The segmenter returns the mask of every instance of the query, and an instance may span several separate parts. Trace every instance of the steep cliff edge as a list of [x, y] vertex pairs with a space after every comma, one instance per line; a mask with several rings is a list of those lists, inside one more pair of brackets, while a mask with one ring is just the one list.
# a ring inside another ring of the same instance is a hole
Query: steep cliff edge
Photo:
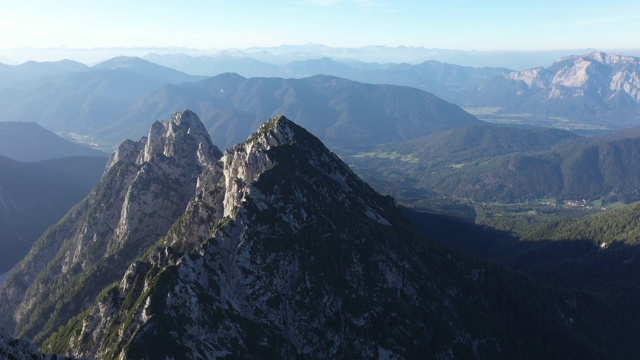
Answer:
[[183, 111], [166, 123], [154, 123], [147, 138], [123, 143], [109, 161], [103, 178], [89, 196], [39, 240], [0, 292], [5, 323], [15, 322], [18, 336], [34, 337], [42, 352], [105, 359], [332, 358], [404, 359], [419, 358], [541, 359], [546, 358], [616, 359], [633, 357], [640, 350], [627, 324], [595, 299], [584, 294], [554, 288], [437, 245], [419, 234], [396, 206], [393, 199], [376, 193], [315, 137], [282, 115], [271, 119], [245, 141], [221, 153], [211, 143], [195, 113]]
[[16, 333], [21, 336], [42, 338], [61, 325], [92, 302], [102, 288], [122, 277], [129, 264], [166, 233], [175, 220], [182, 215], [197, 186], [197, 179], [201, 172], [220, 158], [221, 153], [211, 142], [208, 134], [195, 114], [189, 111], [175, 114], [169, 122], [154, 122], [148, 136], [136, 142], [126, 140], [110, 158], [102, 178], [90, 194], [56, 225], [49, 229], [36, 243], [24, 260], [17, 265], [0, 292], [2, 321], [6, 325], [16, 324]]
[[588, 296], [554, 289], [496, 266], [473, 260], [421, 238], [390, 199], [376, 193], [315, 137], [284, 117], [277, 117], [264, 124], [249, 140], [226, 151], [220, 160], [200, 173], [194, 196], [165, 236], [129, 267], [120, 280], [102, 290], [95, 303], [46, 340], [43, 349], [105, 359], [280, 358], [523, 358], [616, 358], [630, 350], [629, 344], [615, 348], [612, 338], [601, 339], [598, 334], [612, 324], [599, 317], [608, 311]]

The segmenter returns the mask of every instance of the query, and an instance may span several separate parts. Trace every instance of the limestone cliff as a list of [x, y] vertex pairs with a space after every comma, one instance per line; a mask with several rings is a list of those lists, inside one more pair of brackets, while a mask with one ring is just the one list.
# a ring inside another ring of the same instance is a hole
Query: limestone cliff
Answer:
[[31, 337], [47, 334], [62, 324], [94, 298], [103, 287], [120, 278], [131, 262], [166, 233], [174, 222], [183, 212], [196, 190], [198, 176], [221, 157], [221, 153], [211, 142], [208, 134], [195, 114], [189, 111], [174, 114], [170, 122], [154, 122], [148, 136], [136, 142], [126, 140], [110, 158], [102, 178], [90, 194], [61, 221], [46, 232], [36, 243], [25, 259], [16, 266], [0, 293], [3, 299], [1, 312], [5, 325], [15, 323], [17, 334]]

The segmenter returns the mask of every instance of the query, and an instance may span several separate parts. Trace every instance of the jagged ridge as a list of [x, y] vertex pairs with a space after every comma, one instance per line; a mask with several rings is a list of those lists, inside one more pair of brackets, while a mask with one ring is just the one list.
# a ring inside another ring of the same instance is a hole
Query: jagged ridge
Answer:
[[[566, 95], [580, 96], [584, 95], [585, 90], [596, 91], [607, 100], [619, 92], [627, 94], [637, 102], [640, 102], [640, 81], [637, 71], [640, 66], [640, 60], [637, 58], [597, 52], [593, 52], [582, 56], [572, 56], [560, 59], [548, 68], [539, 68], [509, 73], [506, 78], [523, 81], [530, 87], [549, 88], [548, 98], [568, 96]], [[568, 89], [577, 89], [572, 93], [567, 93]]]
[[148, 136], [136, 142], [126, 140], [110, 158], [102, 178], [90, 194], [56, 225], [48, 230], [36, 243], [24, 260], [17, 265], [0, 292], [4, 300], [1, 306], [2, 322], [12, 328], [14, 324], [18, 335], [41, 339], [90, 304], [103, 287], [121, 278], [129, 264], [166, 233], [175, 220], [183, 213], [196, 188], [197, 178], [203, 169], [219, 159], [222, 153], [210, 142], [208, 134], [195, 114], [189, 111], [176, 113], [168, 123], [155, 122]]
[[542, 358], [550, 356], [596, 358], [627, 352], [627, 347], [614, 349], [594, 331], [592, 314], [604, 311], [585, 296], [555, 290], [490, 265], [467, 259], [419, 237], [390, 199], [377, 194], [313, 136], [284, 117], [276, 117], [265, 124], [249, 140], [226, 151], [221, 160], [201, 173], [195, 194], [181, 218], [172, 227], [165, 238], [131, 266], [119, 282], [103, 290], [97, 302], [47, 341], [45, 348], [104, 358], [217, 358], [221, 357], [284, 358], [310, 357], [366, 358], [469, 357]]
[[499, 114], [520, 114], [546, 123], [556, 117], [570, 120], [581, 126], [588, 123], [597, 125], [604, 128], [617, 128], [628, 127], [636, 123], [640, 118], [638, 110], [640, 106], [640, 58], [595, 52], [579, 56], [572, 56], [560, 59], [550, 66], [512, 72], [504, 76], [498, 76], [487, 80], [470, 89], [450, 94], [449, 100], [470, 107], [497, 107]]

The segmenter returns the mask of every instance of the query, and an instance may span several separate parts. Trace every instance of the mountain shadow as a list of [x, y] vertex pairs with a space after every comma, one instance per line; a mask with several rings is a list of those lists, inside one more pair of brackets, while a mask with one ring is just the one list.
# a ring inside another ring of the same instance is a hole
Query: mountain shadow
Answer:
[[[624, 221], [625, 217], [637, 214], [638, 204], [608, 213], [587, 216], [583, 218], [555, 221], [541, 225], [536, 229], [524, 234], [521, 238], [509, 232], [501, 231], [477, 225], [456, 217], [422, 212], [410, 209], [404, 209], [405, 213], [423, 233], [428, 234], [436, 241], [456, 248], [476, 257], [502, 264], [512, 269], [531, 275], [552, 285], [591, 295], [605, 302], [611, 310], [627, 320], [627, 326], [634, 328], [640, 319], [640, 286], [640, 265], [637, 260], [640, 255], [640, 247], [632, 233], [638, 229], [632, 222]], [[619, 220], [624, 231], [614, 225]], [[583, 229], [579, 231], [572, 231], [568, 228]], [[593, 231], [597, 228], [607, 230], [601, 231]]]
[[110, 159], [102, 180], [76, 208], [39, 240], [1, 288], [3, 323], [14, 322], [18, 334], [35, 338], [44, 352], [69, 353], [87, 357], [153, 359], [170, 356], [177, 359], [228, 357], [255, 358], [501, 358], [505, 359], [574, 358], [597, 359], [630, 358], [639, 351], [637, 342], [631, 341], [633, 329], [598, 299], [587, 294], [555, 288], [534, 279], [468, 256], [432, 241], [419, 233], [390, 197], [379, 195], [313, 135], [283, 116], [274, 116], [244, 141], [220, 154], [194, 112], [177, 112], [169, 122], [155, 122], [145, 139], [124, 142]]

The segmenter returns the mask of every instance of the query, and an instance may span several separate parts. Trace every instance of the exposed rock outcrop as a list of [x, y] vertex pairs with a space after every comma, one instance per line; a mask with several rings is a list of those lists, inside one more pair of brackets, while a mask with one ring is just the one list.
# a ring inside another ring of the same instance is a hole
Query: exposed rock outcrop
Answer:
[[[34, 335], [44, 351], [105, 359], [330, 358], [406, 359], [413, 358], [619, 358], [635, 348], [601, 337], [606, 309], [590, 297], [552, 288], [437, 245], [418, 234], [391, 199], [375, 192], [311, 134], [281, 115], [270, 120], [244, 142], [221, 154], [202, 135], [194, 114], [187, 111], [176, 115], [170, 123], [155, 123], [147, 140], [123, 144], [112, 158], [102, 182], [83, 203], [38, 243], [1, 295], [13, 295], [18, 331]], [[50, 250], [54, 255], [38, 270], [27, 271], [28, 266], [42, 264]]]
[[[592, 305], [571, 293], [551, 290], [534, 282], [445, 250], [419, 236], [402, 216], [391, 199], [377, 194], [316, 138], [284, 117], [277, 117], [264, 124], [249, 140], [226, 151], [218, 163], [201, 172], [196, 193], [180, 218], [170, 229], [167, 236], [142, 258], [132, 264], [121, 279], [104, 290], [95, 304], [48, 340], [44, 348], [53, 351], [68, 349], [75, 354], [106, 359], [149, 358], [399, 358], [463, 358], [518, 357], [520, 349], [516, 340], [530, 335], [527, 328], [550, 329], [532, 335], [538, 341], [577, 357], [590, 356], [599, 352], [572, 334], [584, 332], [590, 321], [583, 316]], [[527, 312], [507, 304], [521, 304], [524, 309], [529, 309], [529, 290], [546, 299], [541, 312]], [[544, 358], [548, 351], [536, 347], [531, 353]]]
[[[131, 262], [165, 234], [178, 217], [182, 215], [196, 191], [198, 176], [220, 158], [221, 153], [212, 143], [197, 115], [188, 110], [174, 115], [170, 122], [155, 122], [148, 136], [136, 142], [126, 140], [111, 157], [101, 180], [87, 197], [60, 222], [43, 235], [23, 261], [18, 264], [0, 293], [3, 298], [2, 310], [4, 324], [17, 323], [17, 334], [29, 336], [46, 334], [64, 323], [68, 318], [94, 298], [103, 287], [120, 278]], [[53, 317], [47, 316], [55, 310]]]

